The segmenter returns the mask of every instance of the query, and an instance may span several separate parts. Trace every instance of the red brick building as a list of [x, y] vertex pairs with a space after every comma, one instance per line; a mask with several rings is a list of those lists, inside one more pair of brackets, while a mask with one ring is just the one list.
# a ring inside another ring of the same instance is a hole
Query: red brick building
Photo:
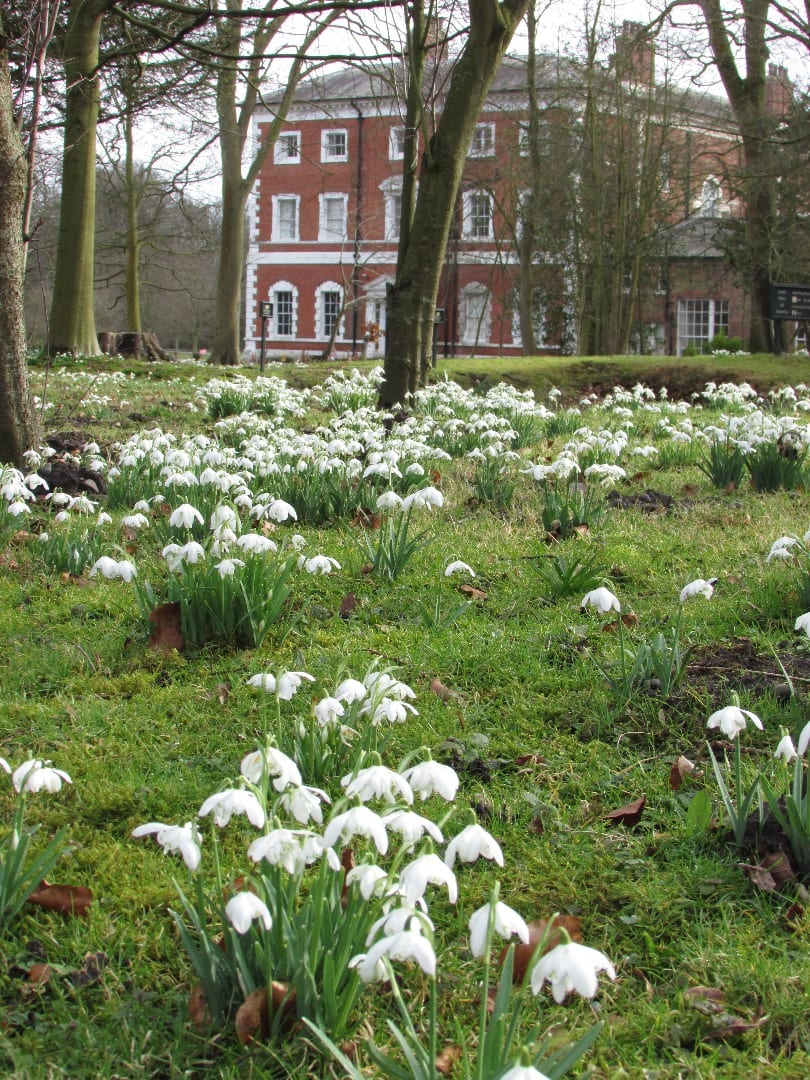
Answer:
[[[272, 315], [265, 322], [267, 355], [305, 358], [323, 354], [381, 356], [384, 350], [386, 287], [394, 279], [399, 222], [404, 127], [390, 72], [370, 73], [348, 68], [303, 84], [254, 192], [250, 213], [246, 295], [246, 353], [256, 357], [261, 341], [260, 300], [272, 302]], [[743, 293], [735, 285], [717, 232], [723, 220], [740, 214], [727, 182], [738, 162], [738, 143], [727, 104], [720, 98], [685, 90], [667, 98], [667, 146], [661, 154], [660, 191], [667, 196], [657, 224], [655, 256], [645, 262], [644, 287], [639, 290], [631, 346], [646, 352], [679, 354], [687, 345], [705, 343], [720, 330], [745, 338], [747, 315]], [[454, 230], [447, 251], [438, 305], [445, 316], [436, 328], [438, 355], [506, 355], [523, 353], [515, 300], [521, 263], [517, 254], [520, 203], [527, 184], [525, 61], [507, 58], [496, 79], [470, 145]], [[538, 351], [579, 351], [573, 300], [576, 273], [558, 253], [542, 269], [551, 298], [542, 314]], [[582, 111], [581, 73], [575, 66], [555, 58], [543, 63], [539, 92], [550, 128], [574, 128]], [[653, 88], [653, 46], [638, 36], [635, 24], [626, 24], [617, 41], [617, 55], [631, 62], [622, 84]], [[783, 69], [773, 68], [771, 94], [774, 110], [790, 107], [790, 86]], [[254, 119], [258, 137], [270, 116], [259, 111]], [[548, 205], [552, 221], [558, 207]]]

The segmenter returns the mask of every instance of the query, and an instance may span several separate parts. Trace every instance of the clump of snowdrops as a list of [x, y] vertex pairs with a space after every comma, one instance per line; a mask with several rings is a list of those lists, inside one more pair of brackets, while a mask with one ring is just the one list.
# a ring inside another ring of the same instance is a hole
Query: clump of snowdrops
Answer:
[[[310, 758], [302, 731], [310, 728], [297, 705], [316, 681], [306, 672], [287, 671], [255, 675], [249, 682], [275, 699], [275, 714], [268, 717], [263, 743], [241, 760], [238, 777], [204, 800], [195, 818], [179, 826], [155, 821], [135, 828], [134, 837], [154, 836], [165, 852], [180, 854], [189, 872], [189, 884], [178, 887], [180, 906], [173, 914], [211, 1020], [218, 1027], [233, 1019], [241, 1039], [283, 1037], [297, 1021], [306, 1024], [315, 1041], [355, 1078], [364, 1075], [356, 1061], [347, 1058], [340, 1044], [360, 1027], [362, 994], [367, 985], [388, 983], [399, 1021], [388, 1020], [398, 1053], [368, 1040], [365, 1051], [384, 1077], [439, 1078], [440, 932], [430, 913], [430, 888], [440, 889], [444, 903], [458, 903], [457, 865], [490, 862], [502, 868], [505, 860], [498, 841], [474, 820], [450, 835], [459, 780], [453, 768], [433, 760], [423, 747], [390, 769], [374, 747], [381, 727], [406, 720], [415, 707], [400, 709], [414, 692], [388, 672], [371, 669], [362, 680], [347, 677], [312, 707], [316, 725], [328, 741], [332, 730], [346, 747], [346, 772], [329, 791], [305, 784], [302, 767]], [[461, 1040], [467, 1075], [492, 1080], [509, 1075], [524, 1061], [531, 1076], [562, 1077], [596, 1039], [600, 1024], [572, 1045], [561, 1045], [557, 1032], [552, 1045], [538, 1020], [521, 1021], [547, 982], [557, 1003], [573, 990], [589, 999], [597, 992], [599, 972], [616, 977], [606, 955], [569, 940], [567, 934], [549, 951], [547, 935], [538, 943], [521, 986], [513, 988], [514, 948], [508, 950], [489, 1016], [493, 939], [530, 943], [529, 927], [518, 913], [500, 901], [496, 883], [488, 902], [469, 917], [470, 952], [484, 966], [478, 1040]], [[244, 818], [251, 831], [244, 857], [234, 842], [222, 844], [217, 833], [235, 818]], [[282, 707], [294, 713], [285, 726], [277, 726]], [[359, 729], [362, 725], [376, 733], [368, 738]]]

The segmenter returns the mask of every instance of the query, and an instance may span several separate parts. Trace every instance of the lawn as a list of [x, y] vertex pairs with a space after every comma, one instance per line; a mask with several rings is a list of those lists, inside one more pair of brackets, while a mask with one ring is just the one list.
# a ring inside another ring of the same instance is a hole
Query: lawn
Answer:
[[[658, 1080], [810, 1076], [807, 886], [810, 882], [810, 805], [804, 783], [810, 644], [801, 616], [810, 610], [807, 358], [721, 357], [662, 367], [647, 359], [446, 362], [435, 385], [394, 416], [375, 412], [375, 371], [335, 374], [329, 366], [270, 365], [265, 378], [192, 364], [69, 363], [31, 370], [51, 449], [31, 457], [26, 477], [5, 468], [0, 483], [0, 753], [15, 776], [0, 772], [6, 834], [0, 838], [1, 1070], [10, 1077], [521, 1077], [565, 1075], [567, 1046], [585, 1040], [567, 1075]], [[566, 996], [559, 935], [601, 954], [565, 953], [589, 969]], [[56, 911], [22, 898], [40, 879], [79, 890], [55, 895]], [[538, 947], [520, 945], [525, 928], [557, 916], [564, 930]], [[54, 862], [27, 885], [11, 878], [24, 853]], [[511, 964], [527, 972], [507, 995]]]

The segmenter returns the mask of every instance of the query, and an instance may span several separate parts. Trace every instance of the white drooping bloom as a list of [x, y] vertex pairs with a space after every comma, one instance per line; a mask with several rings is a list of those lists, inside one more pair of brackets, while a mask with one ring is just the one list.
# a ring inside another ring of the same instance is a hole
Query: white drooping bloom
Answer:
[[763, 724], [757, 715], [749, 710], [745, 710], [735, 705], [731, 705], [712, 713], [706, 722], [709, 729], [719, 728], [723, 735], [730, 740], [734, 739], [740, 732], [746, 728], [748, 719], [756, 727], [762, 731]]
[[12, 784], [18, 793], [26, 792], [35, 793], [43, 790], [52, 793], [59, 791], [64, 783], [72, 783], [71, 778], [65, 771], [52, 767], [50, 761], [44, 761], [40, 759], [29, 759], [16, 768], [12, 775]]
[[357, 806], [332, 818], [327, 825], [323, 835], [323, 841], [326, 846], [334, 848], [337, 843], [346, 844], [356, 835], [372, 840], [380, 854], [386, 854], [388, 847], [388, 837], [384, 820], [377, 814], [365, 806]]
[[367, 802], [373, 799], [382, 799], [391, 804], [395, 804], [398, 798], [402, 798], [410, 806], [413, 802], [413, 793], [406, 779], [394, 770], [380, 764], [367, 767], [360, 770], [355, 774], [346, 774], [341, 781], [341, 785], [345, 788], [347, 796], [357, 796], [361, 802]]
[[589, 592], [584, 596], [581, 602], [581, 608], [594, 607], [600, 613], [605, 614], [611, 611], [620, 612], [621, 606], [619, 600], [610, 590], [603, 586]]
[[170, 516], [169, 523], [172, 528], [192, 528], [195, 523], [202, 525], [204, 521], [202, 514], [197, 508], [185, 502], [175, 509]]
[[430, 486], [411, 493], [404, 498], [402, 502], [402, 509], [405, 511], [415, 508], [431, 510], [434, 507], [443, 507], [444, 498], [441, 492], [434, 487]]
[[231, 788], [214, 794], [204, 801], [198, 813], [200, 817], [204, 817], [213, 811], [214, 821], [218, 826], [223, 827], [228, 824], [233, 814], [244, 814], [255, 828], [263, 828], [266, 819], [264, 809], [254, 793], [243, 789]]
[[297, 514], [293, 506], [281, 499], [275, 499], [264, 509], [264, 516], [277, 523], [283, 523], [289, 520], [297, 521]]
[[[507, 905], [497, 900], [495, 907], [493, 926], [494, 933], [507, 940], [516, 935], [524, 945], [529, 943], [529, 930], [524, 918]], [[477, 958], [483, 957], [486, 951], [491, 908], [491, 904], [486, 904], [475, 912], [469, 920], [470, 946], [473, 956]]]
[[335, 697], [327, 696], [316, 703], [313, 711], [318, 724], [322, 727], [326, 727], [339, 722], [340, 718], [344, 715], [345, 709], [340, 700]]
[[436, 854], [431, 852], [420, 856], [404, 867], [400, 874], [399, 883], [406, 898], [412, 904], [423, 897], [428, 884], [443, 885], [447, 886], [449, 902], [455, 903], [457, 896], [457, 883], [453, 871]]
[[302, 785], [297, 787], [291, 786], [284, 791], [279, 800], [280, 806], [297, 822], [302, 825], [306, 825], [313, 821], [317, 824], [322, 824], [323, 816], [322, 803], [330, 804], [331, 800], [326, 792], [318, 788]]
[[362, 897], [366, 900], [370, 900], [373, 895], [379, 896], [383, 895], [388, 877], [387, 871], [376, 865], [364, 863], [352, 868], [346, 876], [346, 883], [347, 887], [357, 882]]
[[468, 826], [449, 841], [445, 853], [445, 862], [451, 868], [454, 864], [457, 857], [460, 862], [468, 863], [476, 861], [480, 856], [493, 861], [502, 868], [504, 864], [503, 854], [499, 844], [491, 835], [478, 824], [474, 823]]
[[225, 558], [214, 566], [222, 579], [234, 576], [236, 569], [246, 566], [244, 561], [237, 558]]
[[792, 548], [800, 542], [796, 537], [785, 535], [774, 541], [765, 562], [769, 562], [775, 559], [789, 559], [793, 557]]
[[794, 626], [794, 630], [803, 632], [810, 638], [810, 612], [805, 612], [796, 619]]
[[689, 599], [699, 596], [703, 596], [707, 599], [711, 599], [714, 591], [714, 584], [717, 579], [706, 580], [699, 578], [690, 582], [684, 586], [680, 593], [680, 602], [683, 604]]
[[278, 551], [278, 546], [273, 540], [258, 533], [250, 532], [239, 536], [236, 542], [238, 547], [246, 554], [265, 554], [269, 552], [274, 553]]
[[476, 577], [474, 570], [466, 563], [459, 560], [455, 560], [448, 564], [444, 572], [445, 577], [450, 577], [457, 573], [463, 573], [472, 577]]
[[334, 697], [348, 705], [361, 700], [367, 696], [368, 690], [364, 683], [359, 680], [352, 678], [347, 678], [340, 683], [335, 691]]
[[153, 822], [136, 827], [132, 832], [132, 836], [137, 838], [147, 835], [155, 835], [157, 841], [166, 853], [179, 852], [189, 870], [194, 871], [198, 868], [201, 860], [201, 839], [194, 823], [189, 821], [182, 826], [174, 826], [157, 822]]
[[120, 579], [130, 583], [137, 574], [137, 570], [134, 564], [128, 560], [115, 560], [107, 556], [101, 556], [93, 565], [89, 571], [89, 576], [94, 577], [100, 574], [109, 580]]
[[240, 892], [231, 898], [226, 905], [225, 910], [226, 916], [239, 934], [244, 934], [248, 932], [254, 920], [260, 920], [266, 930], [270, 930], [273, 922], [271, 914], [265, 903], [252, 892]]
[[270, 673], [263, 673], [252, 676], [247, 680], [249, 685], [262, 689], [268, 693], [275, 694], [280, 700], [290, 700], [302, 684], [304, 679], [314, 683], [315, 677], [301, 671], [282, 672], [278, 677]]
[[[277, 828], [253, 841], [249, 847], [247, 853], [250, 859], [255, 862], [265, 861], [274, 866], [280, 866], [291, 874], [297, 873], [323, 856], [325, 847], [321, 837], [317, 833], [303, 829]], [[337, 868], [341, 864], [337, 860]]]
[[501, 1076], [500, 1080], [549, 1080], [546, 1074], [542, 1073], [531, 1065], [525, 1065], [518, 1062], [505, 1073]]
[[443, 834], [438, 826], [428, 819], [412, 811], [402, 810], [393, 810], [382, 816], [387, 829], [400, 835], [404, 846], [409, 848], [414, 846], [426, 833], [431, 836], [433, 840], [440, 844], [444, 842]]
[[385, 491], [376, 499], [376, 508], [380, 510], [390, 510], [392, 509], [401, 510], [403, 506], [403, 498], [393, 491]]
[[430, 760], [410, 767], [403, 771], [403, 775], [408, 782], [412, 791], [424, 801], [435, 793], [448, 801], [454, 801], [459, 785], [459, 778], [457, 773], [449, 766]]
[[259, 785], [265, 772], [268, 776], [273, 778], [273, 786], [278, 792], [282, 792], [289, 786], [301, 786], [303, 782], [299, 768], [295, 761], [275, 747], [267, 747], [264, 751], [258, 750], [245, 755], [240, 766], [241, 775], [253, 785]]
[[367, 984], [389, 978], [382, 960], [384, 956], [390, 960], [415, 961], [424, 973], [430, 977], [435, 976], [436, 966], [436, 958], [434, 949], [429, 939], [417, 930], [408, 929], [381, 939], [370, 948], [367, 954], [361, 954], [349, 960], [349, 965], [356, 969], [361, 980]]
[[598, 988], [597, 974], [603, 970], [611, 980], [615, 980], [615, 970], [611, 962], [602, 952], [574, 941], [557, 946], [544, 955], [533, 968], [530, 979], [531, 989], [537, 995], [546, 981], [550, 983], [554, 999], [559, 1005], [572, 990], [586, 998], [593, 998]]
[[797, 757], [797, 751], [790, 734], [784, 734], [780, 740], [774, 753], [774, 759], [782, 759], [788, 764]]
[[303, 564], [303, 568], [307, 573], [315, 575], [323, 575], [331, 573], [332, 569], [341, 570], [340, 562], [333, 558], [322, 554], [318, 554], [305, 560]]

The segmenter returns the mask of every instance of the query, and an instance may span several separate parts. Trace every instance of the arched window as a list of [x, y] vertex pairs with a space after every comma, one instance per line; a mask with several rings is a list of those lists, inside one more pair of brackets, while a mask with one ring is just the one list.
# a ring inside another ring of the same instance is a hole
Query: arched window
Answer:
[[315, 319], [316, 337], [322, 340], [328, 340], [332, 337], [336, 323], [340, 322], [335, 337], [343, 337], [343, 289], [339, 283], [330, 281], [322, 284], [317, 288], [315, 299]]
[[298, 313], [298, 291], [296, 287], [287, 281], [280, 281], [271, 286], [270, 297], [273, 303], [273, 329], [272, 336], [282, 338], [293, 338], [297, 335]]

